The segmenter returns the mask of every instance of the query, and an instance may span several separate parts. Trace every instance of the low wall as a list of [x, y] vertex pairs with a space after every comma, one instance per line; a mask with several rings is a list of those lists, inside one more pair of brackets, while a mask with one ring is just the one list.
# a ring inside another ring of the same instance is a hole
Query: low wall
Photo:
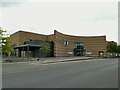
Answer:
[[7, 57], [3, 57], [2, 60], [2, 62], [20, 62], [33, 61], [42, 60], [42, 58], [25, 58], [13, 57], [9, 58]]

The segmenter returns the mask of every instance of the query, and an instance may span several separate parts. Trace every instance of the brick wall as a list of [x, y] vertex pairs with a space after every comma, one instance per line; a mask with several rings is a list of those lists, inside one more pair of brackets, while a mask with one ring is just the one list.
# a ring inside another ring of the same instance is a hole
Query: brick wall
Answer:
[[[74, 42], [82, 42], [84, 45], [85, 49], [85, 53], [88, 52], [92, 52], [92, 55], [99, 55], [99, 51], [103, 51], [105, 55], [107, 51], [107, 49], [106, 36], [88, 36], [90, 37], [84, 36], [74, 36], [61, 33], [55, 30], [54, 33], [54, 34], [49, 35], [45, 35], [39, 34], [28, 32], [23, 31], [19, 31], [15, 33], [10, 36], [11, 39], [13, 44], [22, 45], [24, 42], [25, 41], [29, 39], [36, 40], [51, 41], [55, 42], [54, 43], [54, 56], [74, 56], [73, 52], [72, 54], [74, 48], [75, 48]], [[68, 46], [66, 46], [64, 45], [64, 41], [68, 41]]]
[[18, 45], [21, 45], [25, 43], [23, 42], [29, 39], [36, 40], [42, 40], [46, 41], [47, 39], [47, 35], [38, 34], [29, 32], [21, 31], [19, 31], [15, 33], [10, 36], [10, 37], [13, 42], [11, 43], [15, 44], [14, 43]]
[[[73, 48], [75, 47], [74, 44], [74, 42], [81, 42], [83, 43], [85, 48], [85, 52], [92, 52], [93, 55], [99, 55], [99, 51], [103, 51], [105, 55], [106, 53], [106, 36], [93, 36], [89, 37], [79, 36], [66, 35], [61, 33], [57, 31], [53, 32], [55, 33], [55, 40], [54, 51], [54, 55], [57, 56], [73, 56], [73, 54], [71, 55], [67, 53], [69, 52], [73, 52]], [[64, 40], [68, 41], [69, 45], [68, 43], [68, 46], [64, 46], [63, 42]]]

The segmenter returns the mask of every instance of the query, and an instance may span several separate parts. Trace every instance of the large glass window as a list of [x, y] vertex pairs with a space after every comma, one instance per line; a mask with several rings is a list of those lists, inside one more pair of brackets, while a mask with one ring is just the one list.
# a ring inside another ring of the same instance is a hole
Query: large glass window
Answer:
[[75, 42], [74, 55], [77, 56], [83, 56], [84, 54], [84, 44], [81, 42]]
[[83, 43], [81, 42], [75, 42], [75, 48], [83, 49], [84, 47]]

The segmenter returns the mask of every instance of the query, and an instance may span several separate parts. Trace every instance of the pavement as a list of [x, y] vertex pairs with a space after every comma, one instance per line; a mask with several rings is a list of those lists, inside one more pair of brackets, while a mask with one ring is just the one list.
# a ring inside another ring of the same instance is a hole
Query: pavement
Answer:
[[18, 62], [20, 61], [17, 62], [3, 62], [3, 64], [7, 64], [11, 63], [9, 64], [14, 63], [27, 63], [34, 62], [43, 64], [48, 63], [53, 63], [64, 62], [73, 61], [82, 60], [86, 60], [90, 59], [88, 60], [96, 58], [94, 57], [84, 57], [76, 56], [74, 57], [54, 57], [40, 58], [33, 58], [33, 60], [23, 61]]
[[3, 88], [118, 88], [118, 59], [95, 59], [89, 60], [79, 60], [72, 62], [73, 61], [69, 62], [54, 63], [48, 64], [50, 63], [42, 64], [34, 62], [26, 63], [21, 63], [7, 64], [3, 64], [3, 76], [2, 80], [3, 84]]
[[52, 63], [65, 62], [72, 61], [83, 60], [87, 60], [94, 59], [94, 57], [53, 57], [51, 58], [44, 58], [40, 60], [40, 63], [43, 64], [48, 63]]

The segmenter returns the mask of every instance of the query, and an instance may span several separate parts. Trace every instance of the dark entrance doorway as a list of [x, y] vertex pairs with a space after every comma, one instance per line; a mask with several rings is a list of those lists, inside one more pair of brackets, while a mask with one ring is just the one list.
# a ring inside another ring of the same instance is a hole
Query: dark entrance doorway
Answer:
[[104, 52], [103, 51], [99, 51], [99, 56], [103, 56], [104, 54]]
[[84, 47], [83, 43], [79, 42], [75, 42], [74, 55], [75, 56], [84, 56]]

